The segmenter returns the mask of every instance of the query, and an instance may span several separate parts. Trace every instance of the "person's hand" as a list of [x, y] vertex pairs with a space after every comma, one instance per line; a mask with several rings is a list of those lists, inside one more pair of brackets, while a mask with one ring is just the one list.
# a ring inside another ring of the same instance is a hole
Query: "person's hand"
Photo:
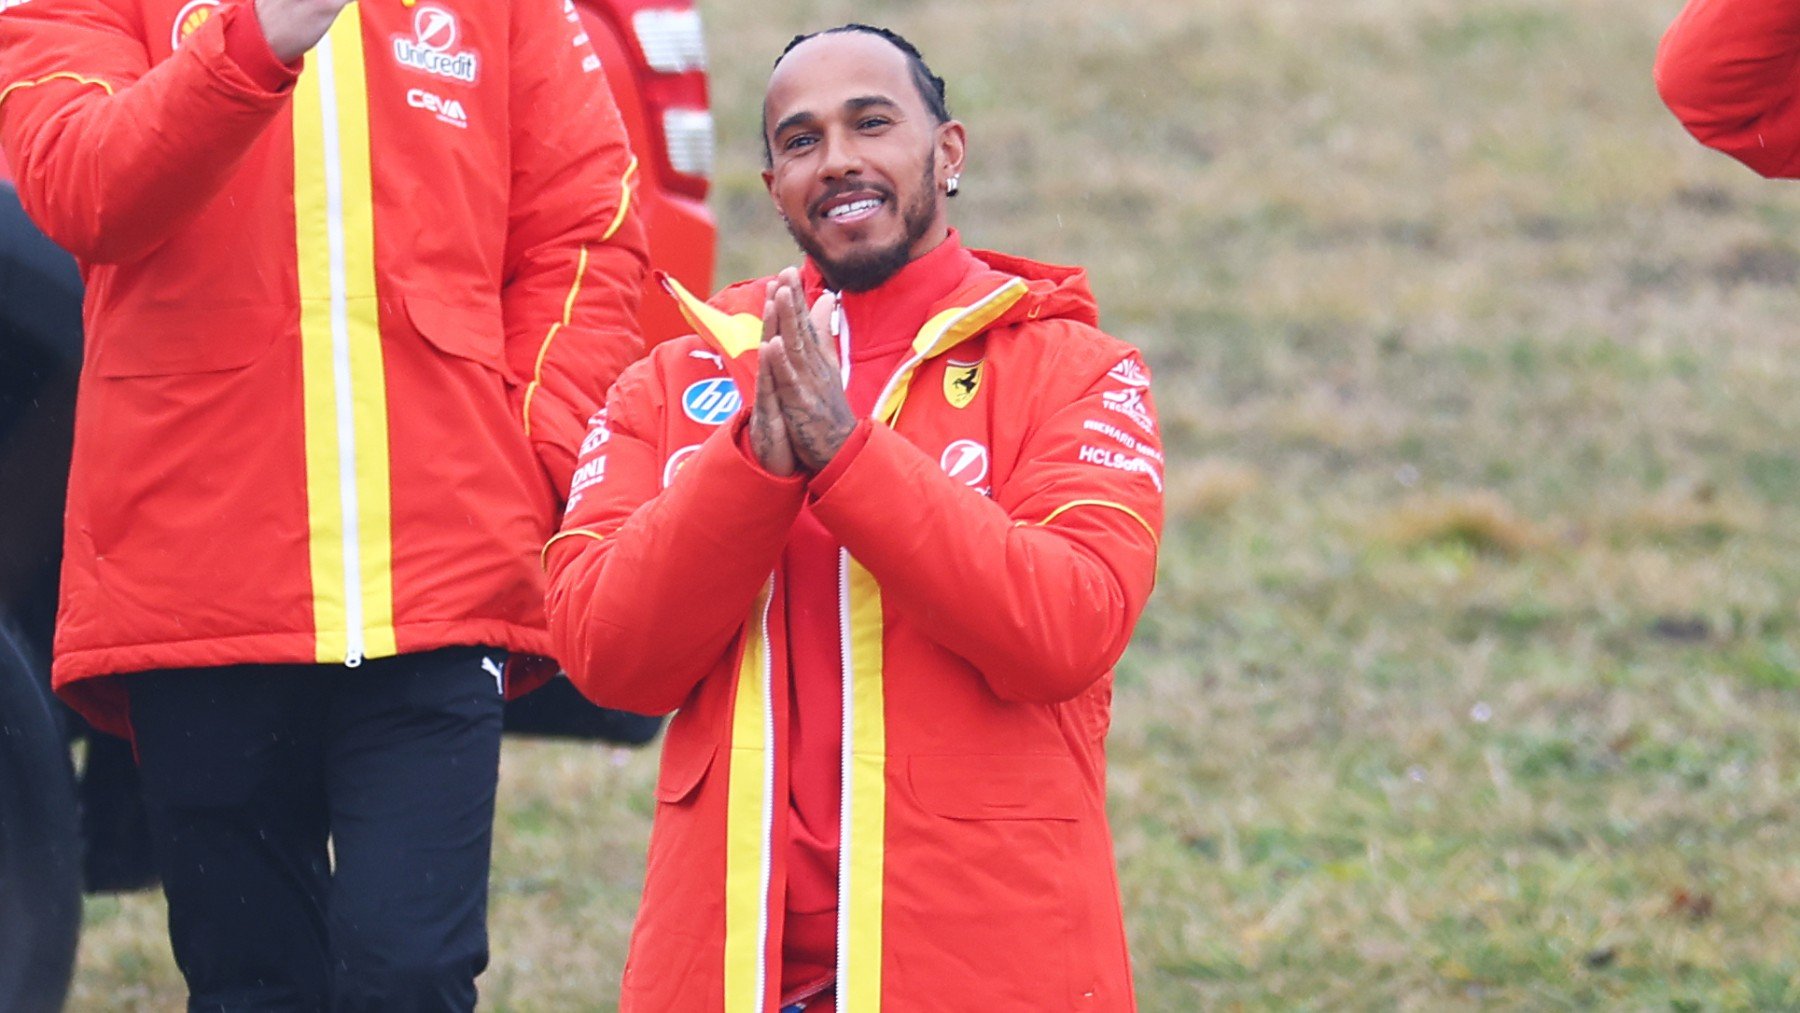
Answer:
[[776, 391], [776, 382], [772, 374], [770, 348], [781, 340], [776, 334], [775, 282], [771, 281], [766, 288], [761, 348], [754, 400], [748, 426], [751, 448], [759, 464], [771, 474], [785, 477], [794, 474], [798, 467]]
[[763, 346], [761, 358], [774, 382], [775, 393], [794, 455], [801, 466], [814, 473], [825, 469], [857, 425], [843, 388], [835, 347], [821, 333], [828, 335], [836, 297], [824, 293], [808, 311], [804, 301], [804, 289], [797, 269], [789, 268], [777, 275], [764, 314], [773, 309], [774, 335]]
[[289, 64], [314, 47], [330, 28], [337, 17], [350, 0], [255, 0], [254, 10], [263, 33], [274, 55], [282, 64]]

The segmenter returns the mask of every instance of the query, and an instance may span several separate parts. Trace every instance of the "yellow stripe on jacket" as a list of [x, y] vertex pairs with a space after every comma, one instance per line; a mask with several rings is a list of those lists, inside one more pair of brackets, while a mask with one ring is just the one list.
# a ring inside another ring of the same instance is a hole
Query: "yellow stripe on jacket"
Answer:
[[773, 664], [768, 627], [772, 586], [765, 586], [756, 603], [737, 673], [729, 755], [726, 848], [726, 918], [724, 952], [724, 1010], [728, 1013], [764, 1013], [768, 969], [766, 963], [769, 923], [769, 895], [773, 810], [771, 701]]
[[316, 50], [294, 91], [295, 215], [305, 418], [306, 467], [316, 658], [321, 662], [343, 661], [354, 655], [386, 656], [396, 653], [393, 617], [391, 515], [385, 370], [381, 352], [375, 278], [372, 169], [361, 21], [354, 5], [343, 12]]
[[880, 1013], [882, 982], [887, 757], [883, 655], [884, 632], [881, 591], [873, 576], [845, 552], [843, 559], [844, 652], [847, 679], [848, 725], [844, 730], [847, 751], [840, 861], [839, 959], [838, 1004], [843, 1013]]

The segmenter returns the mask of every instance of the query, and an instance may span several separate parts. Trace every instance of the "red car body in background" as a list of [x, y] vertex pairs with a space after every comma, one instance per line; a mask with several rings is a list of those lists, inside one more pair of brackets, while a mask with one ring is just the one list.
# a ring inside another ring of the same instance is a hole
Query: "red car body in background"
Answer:
[[[715, 246], [715, 223], [705, 204], [713, 157], [713, 138], [700, 19], [690, 2], [672, 5], [661, 0], [575, 0], [640, 161], [639, 212], [645, 228], [653, 267], [701, 285], [691, 291], [711, 291]], [[672, 300], [647, 293], [640, 317], [648, 345], [689, 331]]]

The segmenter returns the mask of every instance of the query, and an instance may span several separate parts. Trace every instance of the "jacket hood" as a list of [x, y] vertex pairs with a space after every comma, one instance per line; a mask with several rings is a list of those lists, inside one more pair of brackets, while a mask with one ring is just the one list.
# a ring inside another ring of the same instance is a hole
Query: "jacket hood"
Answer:
[[1064, 319], [1089, 326], [1098, 326], [1098, 307], [1084, 268], [1046, 263], [992, 251], [973, 249], [969, 252], [992, 272], [1022, 279], [1027, 284], [1027, 295], [995, 325], [1013, 323], [1015, 313], [1018, 319]]

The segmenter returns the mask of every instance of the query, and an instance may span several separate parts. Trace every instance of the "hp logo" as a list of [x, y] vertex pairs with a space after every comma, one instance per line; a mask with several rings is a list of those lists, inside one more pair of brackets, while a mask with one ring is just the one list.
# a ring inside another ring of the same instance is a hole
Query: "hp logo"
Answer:
[[682, 396], [682, 406], [685, 414], [691, 419], [703, 425], [721, 425], [733, 416], [742, 405], [742, 399], [733, 381], [728, 378], [711, 378], [696, 382], [687, 387]]

